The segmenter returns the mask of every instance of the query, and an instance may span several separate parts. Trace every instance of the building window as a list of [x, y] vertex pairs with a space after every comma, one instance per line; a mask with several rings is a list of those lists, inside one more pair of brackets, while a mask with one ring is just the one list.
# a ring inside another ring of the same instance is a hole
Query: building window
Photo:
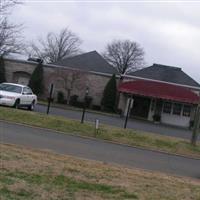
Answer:
[[170, 102], [164, 102], [163, 113], [167, 113], [170, 114], [171, 112], [172, 107], [172, 103]]
[[191, 113], [191, 106], [187, 105], [184, 105], [183, 110], [183, 116], [185, 116], [189, 117]]
[[177, 103], [174, 103], [173, 106], [173, 114], [176, 115], [180, 115], [181, 113], [181, 111], [182, 105]]

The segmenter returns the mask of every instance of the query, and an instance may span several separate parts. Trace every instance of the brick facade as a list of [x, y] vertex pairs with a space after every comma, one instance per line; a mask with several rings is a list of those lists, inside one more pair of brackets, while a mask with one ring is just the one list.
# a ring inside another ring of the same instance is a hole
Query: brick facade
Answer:
[[[58, 66], [52, 65], [44, 65], [44, 85], [45, 89], [42, 98], [47, 98], [49, 89], [52, 82], [55, 86], [54, 91], [54, 98], [57, 98], [57, 91], [62, 91], [66, 100], [70, 96], [74, 95], [78, 95], [78, 100], [83, 101], [85, 95], [85, 91], [86, 87], [89, 87], [89, 96], [93, 97], [92, 104], [95, 105], [100, 105], [100, 104], [105, 86], [111, 77], [112, 75], [96, 73], [94, 72], [89, 72], [77, 70], [65, 67]], [[5, 62], [6, 78], [8, 82], [27, 84], [30, 78], [32, 73], [37, 65], [37, 63], [29, 61], [16, 60], [12, 59], [6, 59]]]

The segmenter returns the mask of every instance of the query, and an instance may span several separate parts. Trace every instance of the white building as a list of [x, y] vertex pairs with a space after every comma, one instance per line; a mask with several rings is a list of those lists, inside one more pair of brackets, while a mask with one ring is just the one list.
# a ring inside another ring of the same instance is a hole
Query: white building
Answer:
[[121, 93], [120, 98], [119, 107], [123, 112], [124, 115], [126, 115], [128, 108], [129, 103], [129, 99], [132, 98], [134, 102], [132, 107], [130, 110], [130, 117], [135, 117], [145, 119], [151, 121], [160, 121], [161, 123], [168, 124], [185, 127], [189, 127], [194, 119], [195, 109], [200, 101], [200, 85], [189, 76], [181, 70], [181, 68], [174, 67], [156, 64], [153, 64], [152, 66], [139, 70], [129, 75], [125, 76], [123, 82], [119, 85], [118, 89]]

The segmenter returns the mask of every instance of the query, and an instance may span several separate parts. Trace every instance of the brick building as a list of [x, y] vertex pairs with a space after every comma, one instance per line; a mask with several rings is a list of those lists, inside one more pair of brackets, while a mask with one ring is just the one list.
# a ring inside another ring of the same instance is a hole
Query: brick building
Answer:
[[[119, 109], [121, 109], [123, 114], [126, 115], [128, 107], [128, 103], [130, 98], [134, 99], [133, 107], [131, 108], [130, 117], [136, 117], [152, 121], [154, 120], [155, 115], [159, 116], [162, 123], [187, 127], [189, 126], [194, 117], [196, 107], [200, 100], [200, 85], [188, 75], [180, 68], [156, 64], [155, 64], [151, 66], [124, 76], [123, 82], [118, 85], [118, 89], [120, 93]], [[69, 58], [68, 58], [53, 64], [44, 64], [44, 82], [45, 90], [43, 98], [47, 97], [51, 82], [55, 85], [54, 98], [56, 98], [59, 91], [63, 92], [65, 99], [69, 100], [72, 95], [77, 95], [79, 101], [83, 101], [85, 96], [85, 91], [88, 86], [89, 90], [89, 94], [92, 98], [92, 105], [96, 106], [100, 106], [101, 101], [104, 89], [107, 83], [113, 74], [117, 74], [116, 70], [109, 65], [96, 51], [86, 53]], [[6, 75], [7, 81], [24, 84], [28, 84], [31, 75], [37, 64], [36, 62], [11, 59], [6, 59], [5, 61]]]
[[[107, 83], [113, 74], [116, 73], [115, 69], [110, 66], [103, 58], [102, 56], [95, 51], [90, 52], [79, 55], [69, 58], [67, 58], [59, 62], [51, 64], [44, 64], [44, 86], [45, 88], [43, 98], [47, 97], [49, 89], [51, 83], [53, 83], [55, 87], [54, 92], [54, 98], [56, 98], [58, 92], [61, 91], [63, 92], [65, 99], [69, 99], [70, 96], [77, 95], [79, 101], [83, 101], [85, 94], [86, 87], [90, 88], [89, 89], [89, 96], [93, 97], [92, 104], [95, 105], [100, 105], [101, 100], [104, 88]], [[18, 83], [27, 85], [33, 71], [38, 64], [35, 62], [26, 60], [6, 59], [5, 61], [6, 75], [7, 81], [10, 82]]]

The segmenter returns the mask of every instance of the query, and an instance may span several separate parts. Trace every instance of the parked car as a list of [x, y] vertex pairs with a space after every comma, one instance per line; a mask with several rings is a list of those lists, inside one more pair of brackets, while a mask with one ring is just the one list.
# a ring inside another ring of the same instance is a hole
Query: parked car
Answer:
[[1, 83], [0, 86], [0, 105], [10, 106], [15, 108], [24, 107], [28, 108], [30, 110], [34, 110], [34, 108], [37, 102], [37, 97], [28, 86], [18, 84], [8, 83]]

